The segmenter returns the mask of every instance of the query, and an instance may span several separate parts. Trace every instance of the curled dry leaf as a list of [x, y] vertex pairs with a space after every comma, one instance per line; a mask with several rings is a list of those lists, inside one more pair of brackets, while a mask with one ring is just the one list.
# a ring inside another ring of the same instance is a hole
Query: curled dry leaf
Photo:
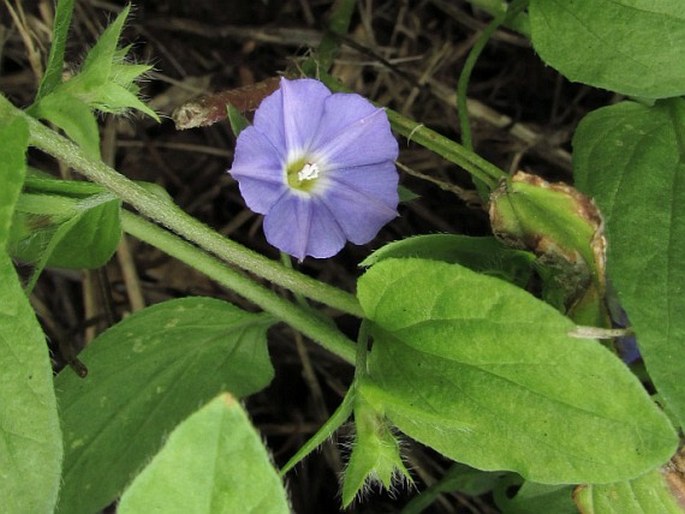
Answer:
[[199, 97], [180, 106], [172, 114], [172, 118], [178, 131], [192, 128], [208, 126], [226, 119], [227, 115], [227, 104], [232, 105], [243, 114], [256, 110], [263, 99], [275, 91], [279, 86], [280, 77], [272, 77], [263, 81], [239, 88], [217, 92]]

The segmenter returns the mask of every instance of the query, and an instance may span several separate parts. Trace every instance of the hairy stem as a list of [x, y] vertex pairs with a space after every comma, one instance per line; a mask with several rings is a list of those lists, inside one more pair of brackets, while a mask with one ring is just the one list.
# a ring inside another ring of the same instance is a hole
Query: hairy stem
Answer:
[[332, 324], [320, 317], [315, 311], [294, 304], [239, 272], [230, 268], [224, 263], [194, 246], [168, 231], [129, 212], [122, 211], [122, 224], [125, 231], [140, 240], [159, 248], [169, 255], [197, 269], [218, 283], [234, 291], [299, 331], [333, 353], [350, 363], [355, 362], [355, 345]]

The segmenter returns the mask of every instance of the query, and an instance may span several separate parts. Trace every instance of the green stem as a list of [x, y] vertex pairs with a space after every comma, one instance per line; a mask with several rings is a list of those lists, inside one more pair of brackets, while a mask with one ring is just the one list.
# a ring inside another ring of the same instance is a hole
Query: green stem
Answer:
[[283, 298], [239, 272], [230, 268], [214, 257], [205, 253], [172, 233], [127, 211], [122, 211], [122, 224], [125, 231], [138, 239], [162, 250], [169, 255], [200, 271], [218, 283], [236, 292], [321, 345], [323, 347], [350, 363], [355, 363], [355, 345], [332, 324], [324, 320], [311, 311], [296, 305]]
[[[530, 22], [527, 16], [520, 11], [516, 16], [512, 16], [505, 20], [503, 24], [529, 39], [531, 36]], [[509, 8], [502, 0], [466, 0], [471, 4], [487, 12], [493, 16], [497, 16], [502, 13], [506, 13]]]
[[424, 126], [389, 109], [386, 109], [390, 122], [395, 130], [409, 139], [443, 157], [448, 161], [458, 165], [473, 176], [489, 186], [492, 191], [499, 181], [507, 176], [505, 172], [494, 165], [463, 146], [436, 132]]
[[[393, 129], [400, 134], [441, 156], [448, 161], [459, 166], [476, 178], [482, 181], [492, 189], [498, 184], [501, 179], [508, 176], [505, 172], [485, 159], [456, 142], [390, 109], [386, 108], [386, 112]], [[326, 73], [321, 73], [319, 79], [334, 92], [350, 92], [332, 76]]]
[[356, 0], [336, 0], [331, 9], [330, 17], [328, 25], [328, 30], [325, 34], [317, 50], [317, 58], [319, 69], [327, 72], [333, 63], [333, 60], [339, 49], [339, 36], [344, 35], [348, 32], [351, 18], [357, 3]]
[[467, 106], [467, 89], [473, 69], [482, 51], [489, 40], [495, 32], [501, 25], [514, 18], [524, 10], [528, 4], [528, 0], [514, 0], [506, 10], [499, 11], [495, 17], [483, 31], [469, 53], [461, 72], [458, 83], [457, 92], [457, 102], [458, 114], [462, 136], [462, 143], [467, 150], [473, 151], [473, 145]]
[[351, 294], [279, 264], [223, 236], [183, 211], [167, 199], [151, 192], [120, 174], [102, 162], [90, 158], [76, 145], [18, 109], [0, 95], [0, 120], [15, 115], [23, 116], [28, 121], [30, 132], [30, 144], [51, 155], [83, 175], [111, 191], [142, 214], [194, 243], [203, 249], [227, 262], [266, 279], [282, 287], [355, 316], [363, 317], [363, 313], [355, 297]]

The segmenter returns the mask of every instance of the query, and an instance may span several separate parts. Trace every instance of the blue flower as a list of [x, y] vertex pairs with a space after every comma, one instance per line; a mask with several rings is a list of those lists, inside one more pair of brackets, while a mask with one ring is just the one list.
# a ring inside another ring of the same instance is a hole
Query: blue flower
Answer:
[[307, 256], [322, 258], [333, 256], [341, 250], [347, 240], [356, 244], [365, 244], [375, 237], [380, 228], [396, 216], [398, 175], [394, 162], [398, 155], [398, 147], [385, 112], [357, 94], [331, 93], [321, 82], [311, 79], [290, 80], [282, 79], [279, 89], [264, 100], [255, 113], [254, 124], [241, 132], [237, 141], [233, 165], [229, 172], [238, 182], [241, 193], [249, 209], [264, 215], [264, 232], [269, 243], [300, 260]]

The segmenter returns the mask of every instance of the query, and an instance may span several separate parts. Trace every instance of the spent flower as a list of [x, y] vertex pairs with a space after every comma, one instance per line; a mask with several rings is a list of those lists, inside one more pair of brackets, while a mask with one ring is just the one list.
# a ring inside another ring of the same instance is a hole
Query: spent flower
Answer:
[[333, 93], [319, 81], [311, 79], [288, 80], [281, 78], [280, 88], [261, 103], [255, 114], [254, 123], [239, 134], [232, 167], [229, 171], [238, 182], [241, 193], [248, 207], [257, 213], [264, 214], [264, 232], [269, 243], [300, 260], [307, 256], [325, 258], [337, 254], [347, 241], [357, 244], [365, 244], [375, 237], [381, 227], [397, 215], [398, 193], [398, 174], [394, 163], [398, 154], [398, 147], [385, 112], [357, 94]]

